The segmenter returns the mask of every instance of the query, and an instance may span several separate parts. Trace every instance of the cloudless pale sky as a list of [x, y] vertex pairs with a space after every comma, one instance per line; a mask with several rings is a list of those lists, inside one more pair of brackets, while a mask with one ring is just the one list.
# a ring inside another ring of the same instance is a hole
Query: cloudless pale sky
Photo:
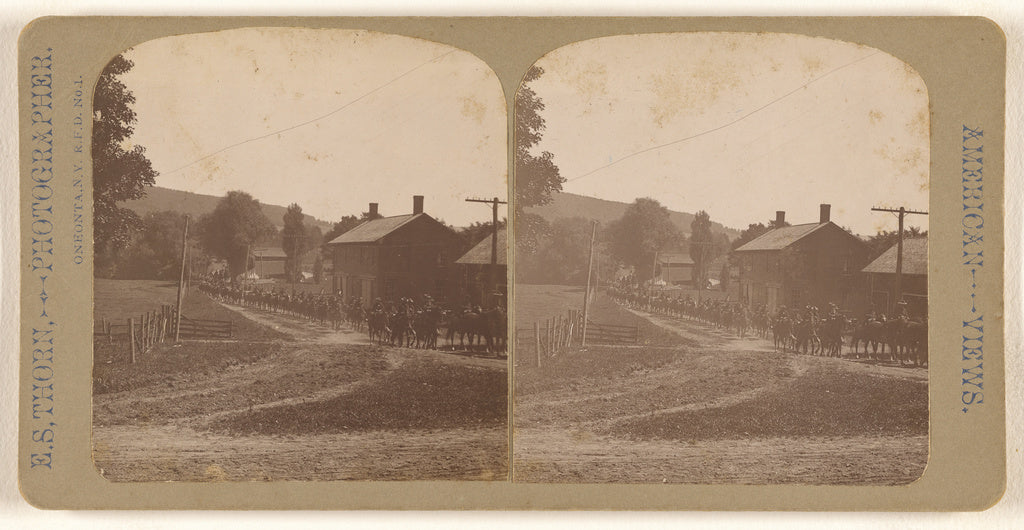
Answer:
[[463, 202], [467, 197], [507, 197], [507, 131], [505, 101], [498, 79], [487, 65], [468, 52], [424, 40], [364, 31], [275, 28], [249, 28], [169, 37], [141, 43], [126, 54], [136, 65], [121, 79], [134, 94], [138, 121], [131, 142], [143, 145], [158, 175], [157, 186], [219, 196], [236, 189], [247, 191], [262, 202], [281, 205], [298, 203], [305, 212], [328, 222], [365, 211], [369, 202], [378, 202], [383, 216], [411, 213], [413, 195], [425, 195], [425, 212], [456, 226], [491, 219], [489, 206]]
[[[706, 209], [713, 220], [741, 230], [753, 222], [768, 222], [781, 209], [792, 224], [817, 222], [820, 203], [832, 204], [832, 220], [865, 236], [896, 227], [895, 215], [869, 211], [874, 206], [928, 210], [929, 123], [927, 90], [919, 75], [904, 63], [879, 50], [847, 42], [787, 34], [704, 33], [615, 36], [579, 42], [551, 52], [537, 62], [546, 72], [531, 85], [545, 104], [546, 129], [537, 150], [551, 151], [566, 181], [563, 191], [628, 202], [637, 197], [653, 197], [671, 209], [690, 212]], [[927, 216], [907, 216], [907, 224], [927, 228]]]

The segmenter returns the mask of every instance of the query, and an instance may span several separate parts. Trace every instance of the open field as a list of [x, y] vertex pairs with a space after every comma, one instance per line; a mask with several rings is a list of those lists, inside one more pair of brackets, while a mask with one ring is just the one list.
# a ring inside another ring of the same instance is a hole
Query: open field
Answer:
[[[503, 480], [507, 475], [507, 367], [505, 360], [369, 345], [359, 334], [315, 325], [295, 316], [230, 309], [196, 292], [191, 308], [203, 314], [224, 313], [243, 320], [256, 339], [243, 335], [232, 341], [199, 341], [157, 346], [134, 363], [98, 361], [94, 374], [93, 458], [102, 475], [113, 481], [325, 480]], [[107, 285], [107, 292], [131, 291], [130, 286]], [[96, 312], [114, 312], [101, 306]]]
[[514, 311], [515, 327], [521, 329], [531, 328], [534, 322], [540, 322], [557, 315], [565, 315], [569, 309], [582, 310], [584, 286], [576, 286], [546, 285], [526, 284], [516, 284], [515, 288]]
[[570, 350], [545, 359], [541, 369], [526, 359], [516, 363], [514, 398], [514, 478], [526, 482], [649, 482], [770, 484], [902, 484], [911, 482], [922, 474], [928, 455], [927, 370], [776, 352], [768, 341], [755, 338], [740, 339], [726, 332], [681, 319], [626, 310], [601, 294], [593, 304], [595, 320], [625, 322], [643, 318], [641, 346], [591, 346], [586, 351]]
[[[157, 280], [113, 280], [97, 279], [95, 287], [94, 318], [97, 323], [101, 319], [121, 325], [129, 318], [137, 318], [143, 313], [159, 309], [162, 304], [169, 304], [173, 306], [176, 302], [176, 284]], [[183, 296], [182, 312], [187, 318], [230, 321], [236, 336], [251, 340], [269, 340], [286, 338], [287, 335], [257, 324], [236, 312], [229, 309], [218, 303], [196, 289], [187, 289]]]

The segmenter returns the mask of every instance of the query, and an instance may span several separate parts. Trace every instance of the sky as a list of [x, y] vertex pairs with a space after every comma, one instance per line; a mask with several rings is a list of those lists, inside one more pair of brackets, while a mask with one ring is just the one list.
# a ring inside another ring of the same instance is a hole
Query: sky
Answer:
[[[786, 220], [794, 224], [818, 222], [820, 203], [831, 204], [831, 220], [864, 236], [896, 228], [896, 215], [871, 211], [872, 206], [928, 210], [929, 121], [927, 88], [916, 71], [884, 52], [853, 43], [789, 34], [720, 33], [687, 33], [616, 36], [578, 42], [551, 52], [535, 63], [546, 72], [531, 85], [543, 102], [546, 127], [535, 151], [550, 151], [566, 182], [563, 191], [630, 203], [636, 197], [653, 197], [672, 210], [691, 212], [707, 210], [712, 220], [737, 229], [775, 218], [776, 210], [786, 211]], [[905, 225], [927, 228], [927, 215], [910, 215]]]
[[162, 38], [142, 43], [125, 53], [135, 67], [120, 78], [134, 95], [137, 123], [129, 144], [142, 145], [157, 172], [156, 186], [220, 196], [231, 190], [245, 190], [262, 202], [280, 205], [299, 204], [305, 213], [330, 222], [368, 210], [369, 202], [377, 202], [383, 216], [411, 213], [413, 195], [425, 195], [425, 212], [457, 227], [491, 219], [491, 207], [463, 201], [470, 197], [507, 197], [507, 130], [505, 100], [499, 81], [487, 65], [468, 52], [423, 40], [368, 31], [277, 28], [249, 28]]

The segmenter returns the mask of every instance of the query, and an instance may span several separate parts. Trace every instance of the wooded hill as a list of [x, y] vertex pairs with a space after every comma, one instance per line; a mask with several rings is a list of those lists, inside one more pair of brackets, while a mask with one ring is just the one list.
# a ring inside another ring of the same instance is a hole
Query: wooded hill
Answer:
[[[579, 217], [596, 220], [605, 225], [622, 217], [629, 203], [612, 201], [563, 192], [552, 194], [552, 202], [543, 206], [527, 208], [525, 212], [539, 215], [550, 223], [559, 218], [566, 218]], [[670, 210], [670, 218], [688, 237], [695, 214]], [[712, 213], [712, 233], [725, 233], [731, 240], [737, 238], [741, 232], [734, 229], [726, 227], [714, 221]]]
[[[206, 195], [154, 186], [147, 188], [147, 195], [143, 199], [124, 202], [122, 206], [131, 209], [141, 216], [154, 212], [168, 210], [190, 215], [194, 220], [205, 214], [212, 212], [222, 197]], [[283, 226], [283, 217], [286, 211], [286, 206], [265, 204], [261, 202], [260, 206], [265, 216], [279, 229]], [[304, 215], [304, 221], [307, 226], [314, 225], [319, 226], [324, 233], [328, 232], [332, 227], [331, 223], [317, 219], [309, 215]]]

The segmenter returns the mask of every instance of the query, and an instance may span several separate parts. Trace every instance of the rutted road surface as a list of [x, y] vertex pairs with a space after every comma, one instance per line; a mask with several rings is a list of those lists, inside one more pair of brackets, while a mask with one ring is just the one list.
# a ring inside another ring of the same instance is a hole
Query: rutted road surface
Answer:
[[[771, 343], [756, 337], [740, 338], [726, 332], [682, 319], [629, 310], [681, 338], [679, 348], [637, 348], [595, 347], [548, 361], [541, 370], [531, 366], [517, 367], [514, 415], [514, 480], [530, 482], [590, 482], [730, 484], [907, 484], [920, 476], [927, 461], [927, 370], [864, 363], [847, 360], [774, 352]], [[891, 397], [910, 402], [914, 419], [892, 418], [896, 405], [885, 404], [890, 387]]]
[[[483, 417], [472, 407], [456, 418], [429, 406], [435, 399], [458, 401], [460, 392], [479, 390], [481, 381], [506, 380], [507, 360], [471, 355], [370, 345], [364, 333], [346, 328], [336, 330], [288, 315], [224, 305], [258, 323], [290, 335], [288, 339], [273, 343], [275, 352], [248, 364], [235, 364], [216, 371], [185, 370], [132, 390], [94, 395], [93, 457], [100, 474], [114, 481], [388, 480], [503, 480], [507, 475], [508, 455], [504, 387], [494, 388], [496, 406]], [[367, 395], [382, 396], [392, 410], [368, 411], [375, 414], [331, 419], [333, 403], [364, 400]], [[419, 427], [395, 427], [387, 419], [422, 409], [411, 417]], [[254, 423], [268, 417], [295, 420], [285, 431], [276, 423]], [[151, 354], [172, 356], [191, 346], [187, 343]], [[232, 342], [232, 347], [245, 347], [244, 339]]]

